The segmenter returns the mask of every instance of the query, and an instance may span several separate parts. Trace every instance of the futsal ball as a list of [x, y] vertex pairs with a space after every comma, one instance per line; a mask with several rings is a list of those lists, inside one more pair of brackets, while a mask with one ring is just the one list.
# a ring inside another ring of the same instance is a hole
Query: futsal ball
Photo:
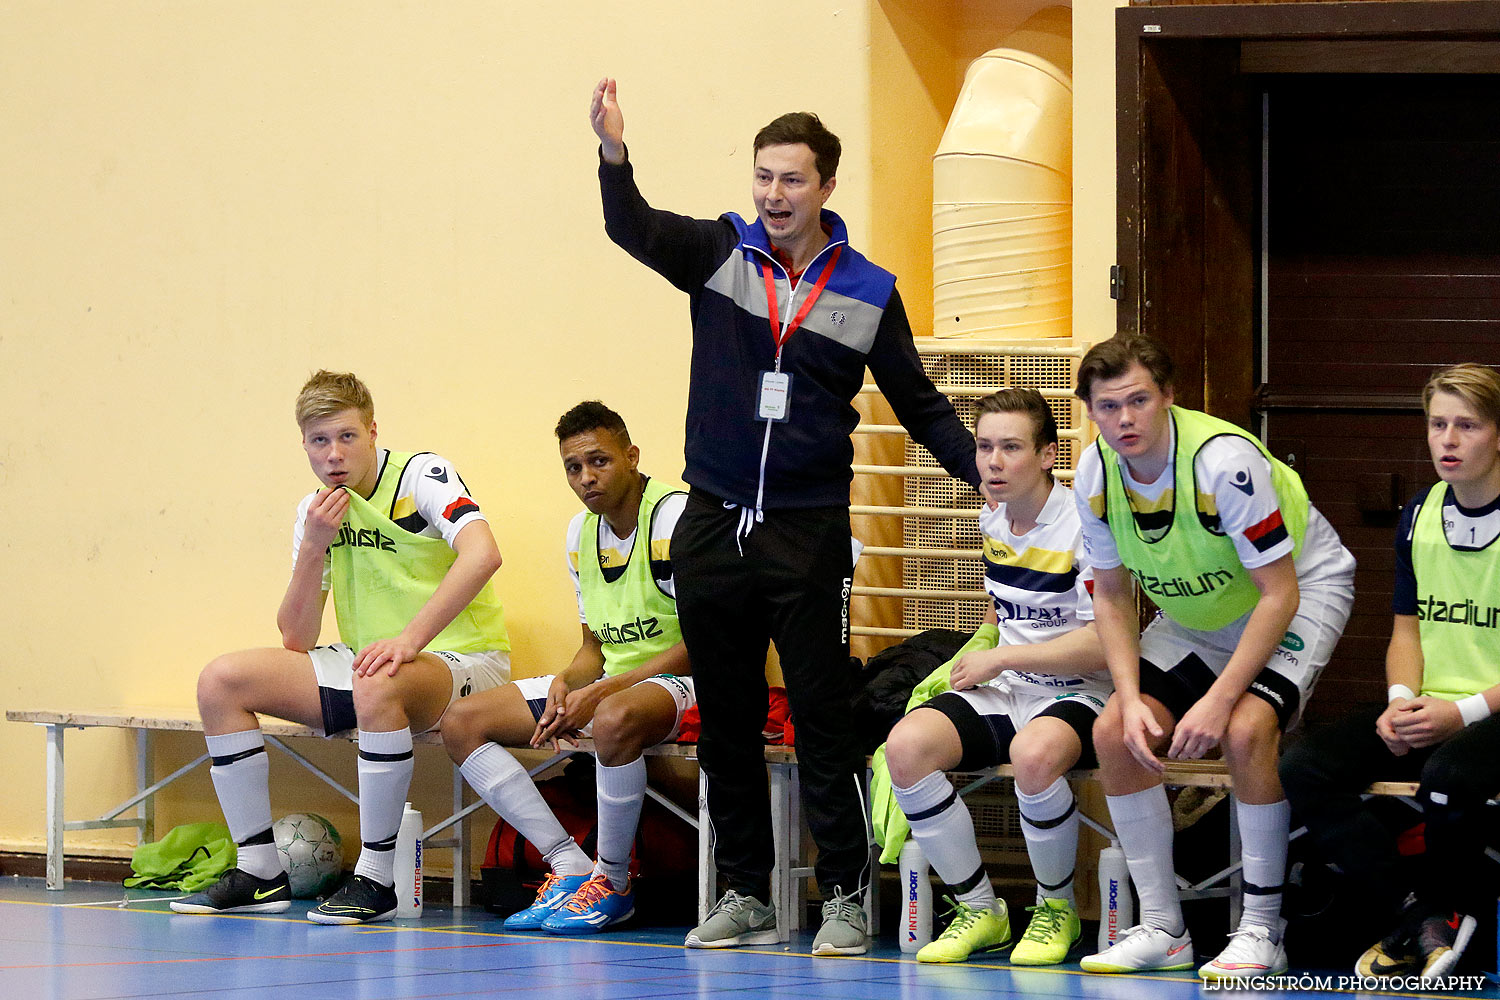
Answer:
[[316, 814], [292, 813], [276, 821], [273, 827], [273, 835], [283, 866], [287, 872], [292, 896], [301, 899], [315, 898], [324, 894], [336, 884], [342, 871], [343, 855], [340, 835], [328, 820]]

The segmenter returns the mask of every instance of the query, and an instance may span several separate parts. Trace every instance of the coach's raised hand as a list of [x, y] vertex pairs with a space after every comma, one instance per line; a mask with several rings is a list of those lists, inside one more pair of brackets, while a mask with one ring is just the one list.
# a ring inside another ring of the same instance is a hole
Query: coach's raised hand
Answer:
[[623, 116], [617, 101], [617, 84], [613, 78], [603, 77], [594, 88], [590, 110], [591, 126], [601, 142], [601, 155], [606, 162], [616, 165], [625, 163], [624, 131]]

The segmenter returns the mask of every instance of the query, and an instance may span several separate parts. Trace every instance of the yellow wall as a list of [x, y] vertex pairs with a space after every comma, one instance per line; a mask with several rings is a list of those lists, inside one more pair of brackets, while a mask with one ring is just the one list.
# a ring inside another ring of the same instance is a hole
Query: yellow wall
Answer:
[[1091, 344], [1111, 337], [1116, 329], [1116, 305], [1107, 292], [1109, 267], [1116, 262], [1115, 99], [1114, 10], [1128, 5], [1128, 0], [1073, 0], [1074, 169], [1073, 322], [1075, 344]]
[[[518, 675], [558, 667], [578, 637], [559, 548], [574, 501], [561, 477], [550, 429], [558, 413], [581, 398], [601, 396], [625, 413], [651, 472], [680, 476], [688, 333], [685, 298], [606, 241], [600, 223], [587, 97], [599, 74], [617, 75], [632, 154], [647, 197], [683, 213], [749, 212], [750, 140], [756, 128], [785, 109], [817, 109], [847, 144], [834, 202], [860, 245], [897, 273], [919, 333], [930, 318], [930, 158], [968, 62], [1044, 4], [969, 0], [775, 3], [769, 7], [664, 0], [647, 8], [568, 1], [549, 5], [242, 0], [200, 5], [129, 0], [21, 1], [0, 10], [7, 55], [0, 63], [0, 170], [11, 196], [0, 200], [1, 497], [14, 522], [4, 537], [6, 653], [0, 671], [4, 707], [189, 706], [196, 672], [215, 652], [276, 641], [272, 618], [289, 570], [289, 528], [297, 499], [312, 483], [289, 410], [297, 385], [315, 366], [354, 368], [371, 384], [385, 443], [440, 450], [456, 462], [490, 517], [506, 560], [497, 582], [509, 609]], [[36, 849], [43, 835], [42, 732], [15, 724], [0, 726], [0, 751], [11, 767], [0, 849]], [[120, 732], [85, 732], [69, 738], [69, 815], [79, 817], [122, 799], [131, 779], [132, 742]], [[1113, 101], [1074, 130], [1078, 156], [1092, 149], [1091, 173], [1077, 171], [1079, 232], [1113, 245], [1113, 193], [1097, 150]], [[316, 808], [353, 835], [354, 810], [277, 757], [273, 766], [275, 812]], [[161, 826], [219, 815], [201, 770], [161, 803]], [[435, 816], [447, 795], [447, 767], [429, 751], [418, 772], [417, 804]], [[155, 765], [160, 774], [202, 751], [198, 737], [164, 737]], [[126, 832], [70, 834], [71, 852], [119, 853]], [[296, 745], [352, 783], [347, 746]], [[1093, 268], [1074, 288], [1103, 293]], [[1108, 0], [1087, 0], [1090, 13], [1105, 17]], [[1075, 57], [1080, 88], [1090, 61]]]
[[[576, 504], [561, 475], [550, 427], [579, 398], [601, 396], [624, 412], [653, 472], [679, 477], [688, 334], [685, 298], [610, 244], [602, 233], [587, 99], [601, 73], [617, 75], [633, 153], [647, 196], [684, 213], [749, 212], [750, 137], [778, 112], [811, 106], [851, 141], [835, 203], [859, 240], [869, 236], [867, 17], [860, 5], [820, 1], [753, 6], [665, 1], [649, 8], [591, 3], [515, 4], [232, 0], [206, 5], [120, 0], [9, 4], [1, 14], [0, 170], [11, 196], [0, 200], [0, 370], [5, 380], [0, 487], [6, 509], [32, 515], [5, 533], [4, 706], [190, 705], [197, 670], [219, 650], [276, 642], [272, 618], [289, 571], [291, 516], [311, 480], [289, 409], [298, 384], [314, 366], [351, 367], [370, 383], [387, 443], [440, 450], [454, 460], [490, 516], [506, 560], [497, 582], [510, 614], [519, 674], [559, 666], [577, 645], [577, 627], [561, 557], [561, 533]], [[42, 732], [5, 724], [0, 752], [14, 770], [0, 821], [0, 847], [35, 846], [43, 834]], [[124, 735], [97, 731], [70, 740], [70, 813], [76, 817], [124, 796], [132, 747]], [[308, 779], [279, 782], [275, 810], [319, 807], [351, 834], [354, 816]], [[163, 824], [218, 815], [204, 777], [162, 804]], [[447, 773], [431, 765], [421, 772], [428, 815], [440, 805]], [[159, 771], [202, 749], [199, 739], [166, 741]], [[73, 851], [127, 841], [119, 831], [69, 836]], [[347, 747], [315, 749], [352, 779]]]

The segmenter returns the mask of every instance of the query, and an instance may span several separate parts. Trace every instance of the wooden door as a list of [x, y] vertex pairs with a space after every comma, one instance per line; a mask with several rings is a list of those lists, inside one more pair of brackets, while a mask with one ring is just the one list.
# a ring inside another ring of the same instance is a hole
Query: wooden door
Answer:
[[1316, 506], [1329, 518], [1358, 560], [1355, 612], [1308, 712], [1314, 717], [1337, 714], [1353, 701], [1384, 701], [1383, 656], [1391, 625], [1392, 540], [1398, 512], [1416, 489], [1437, 480], [1427, 456], [1420, 390], [1434, 368], [1464, 360], [1500, 365], [1500, 76], [1367, 75], [1277, 76], [1266, 86], [1266, 185], [1265, 327], [1266, 367], [1257, 399], [1272, 450], [1300, 471]]

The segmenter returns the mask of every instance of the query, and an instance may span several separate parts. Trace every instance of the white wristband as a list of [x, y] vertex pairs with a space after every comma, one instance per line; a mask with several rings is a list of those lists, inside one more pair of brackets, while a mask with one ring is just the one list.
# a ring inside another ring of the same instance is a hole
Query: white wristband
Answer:
[[1457, 700], [1455, 704], [1459, 711], [1465, 726], [1470, 726], [1490, 716], [1491, 710], [1483, 694], [1476, 694]]
[[1388, 703], [1399, 698], [1406, 700], [1413, 700], [1417, 695], [1407, 686], [1399, 683], [1390, 685], [1388, 691]]

